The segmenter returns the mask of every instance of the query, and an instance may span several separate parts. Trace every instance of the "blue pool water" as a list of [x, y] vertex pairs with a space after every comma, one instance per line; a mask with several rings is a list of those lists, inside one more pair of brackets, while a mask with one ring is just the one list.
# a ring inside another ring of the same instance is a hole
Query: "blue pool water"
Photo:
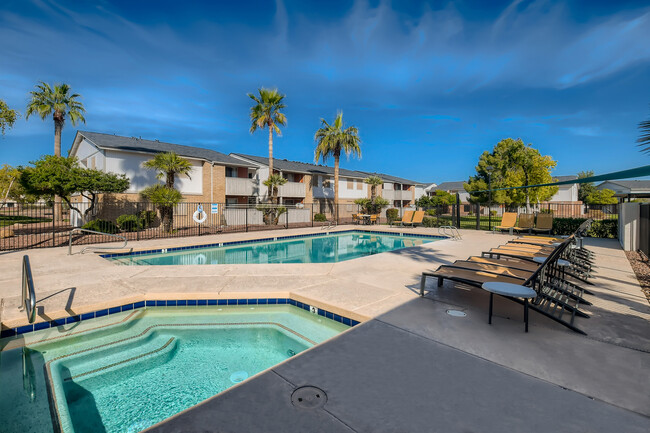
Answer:
[[[24, 348], [6, 349], [9, 339], [0, 340], [0, 380], [0, 431], [55, 432], [54, 423], [59, 423], [63, 432], [138, 432], [223, 391], [236, 384], [347, 329], [346, 325], [289, 305], [257, 305], [252, 306], [194, 307], [157, 307], [123, 312], [118, 314], [23, 335], [26, 344]], [[52, 399], [48, 400], [48, 386]]]
[[254, 241], [221, 246], [195, 247], [178, 251], [141, 254], [110, 255], [104, 257], [122, 265], [177, 265], [232, 264], [301, 263], [333, 263], [419, 245], [437, 240], [434, 236], [418, 236], [382, 234], [360, 231], [351, 231], [336, 234], [272, 240], [263, 242]]

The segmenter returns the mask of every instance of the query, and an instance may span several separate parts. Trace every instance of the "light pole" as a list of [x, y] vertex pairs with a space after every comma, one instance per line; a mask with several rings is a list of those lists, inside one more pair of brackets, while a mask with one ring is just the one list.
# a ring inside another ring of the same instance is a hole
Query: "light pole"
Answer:
[[488, 215], [489, 227], [489, 231], [491, 231], [491, 203], [492, 199], [491, 184], [491, 174], [495, 167], [491, 166], [486, 166], [486, 170], [488, 174], [488, 191], [489, 195], [488, 206]]

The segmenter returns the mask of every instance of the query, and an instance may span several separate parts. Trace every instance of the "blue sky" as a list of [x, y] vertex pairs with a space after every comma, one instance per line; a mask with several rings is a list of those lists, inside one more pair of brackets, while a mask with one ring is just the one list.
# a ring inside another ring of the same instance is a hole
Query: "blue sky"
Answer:
[[[219, 151], [267, 155], [266, 133], [248, 134], [250, 102], [246, 95], [260, 87], [277, 87], [286, 97], [288, 125], [273, 144], [276, 157], [313, 162], [313, 137], [322, 116], [331, 121], [340, 108], [347, 123], [359, 127], [364, 158], [342, 162], [344, 168], [385, 172], [422, 181], [463, 181], [473, 174], [479, 155], [505, 137], [521, 138], [559, 162], [554, 175], [566, 175], [589, 169], [602, 173], [650, 164], [649, 158], [636, 150], [637, 124], [650, 116], [650, 6], [644, 1], [535, 1], [489, 2], [343, 1], [311, 2], [296, 0], [257, 2], [98, 1], [94, 2], [5, 0], [0, 6], [0, 98], [24, 114], [29, 92], [38, 81], [69, 83], [84, 99], [87, 124], [76, 127], [66, 123], [62, 147], [69, 150], [76, 128], [212, 148]], [[22, 117], [0, 142], [0, 163], [23, 164], [53, 150], [53, 121]]]

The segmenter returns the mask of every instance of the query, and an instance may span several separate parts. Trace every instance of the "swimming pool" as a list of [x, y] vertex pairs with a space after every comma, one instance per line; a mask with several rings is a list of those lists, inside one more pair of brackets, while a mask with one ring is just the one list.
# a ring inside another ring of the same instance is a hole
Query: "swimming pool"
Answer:
[[0, 348], [24, 338], [25, 347], [0, 351], [0, 387], [3, 397], [0, 401], [0, 424], [2, 431], [27, 431], [41, 433], [57, 431], [57, 424], [63, 432], [138, 432], [225, 390], [258, 373], [346, 330], [349, 326], [326, 317], [323, 311], [310, 312], [307, 305], [257, 305], [150, 307], [127, 311], [0, 340]]
[[129, 253], [107, 254], [101, 256], [120, 265], [197, 265], [220, 264], [305, 263], [333, 263], [419, 245], [442, 239], [440, 236], [408, 234], [354, 230], [334, 233], [320, 233], [308, 235], [270, 238], [257, 240], [143, 251]]

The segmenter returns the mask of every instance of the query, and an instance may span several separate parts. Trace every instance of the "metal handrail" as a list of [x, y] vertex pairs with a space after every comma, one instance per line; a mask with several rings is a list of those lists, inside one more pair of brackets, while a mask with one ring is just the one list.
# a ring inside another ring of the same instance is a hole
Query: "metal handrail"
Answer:
[[19, 311], [26, 311], [29, 323], [33, 323], [35, 319], [35, 302], [36, 304], [34, 286], [28, 254], [23, 256], [22, 275], [22, 295], [21, 306], [19, 307]]
[[122, 249], [126, 247], [128, 242], [126, 237], [120, 235], [108, 233], [85, 229], [79, 228], [75, 228], [70, 231], [69, 238], [69, 242], [68, 255], [72, 255], [72, 237], [73, 233], [78, 232], [83, 232], [104, 235], [110, 236], [122, 239], [125, 243], [121, 246], [117, 247], [106, 247], [88, 246], [83, 248], [80, 252], [82, 255], [86, 251], [90, 249], [102, 249], [100, 250], [109, 249]]
[[442, 226], [438, 228], [438, 233], [441, 235], [447, 236], [453, 239], [454, 240], [461, 240], [462, 238], [460, 232], [457, 227], [453, 226]]

